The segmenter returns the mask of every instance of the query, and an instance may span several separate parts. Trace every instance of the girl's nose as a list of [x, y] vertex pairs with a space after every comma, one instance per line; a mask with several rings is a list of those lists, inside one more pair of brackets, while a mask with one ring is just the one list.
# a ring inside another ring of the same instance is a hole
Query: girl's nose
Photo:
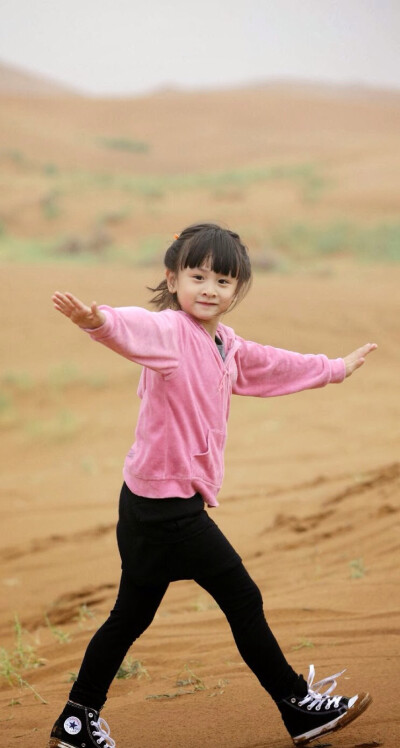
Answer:
[[213, 283], [210, 282], [210, 283], [205, 284], [202, 290], [203, 294], [208, 296], [212, 296], [216, 295], [216, 291]]

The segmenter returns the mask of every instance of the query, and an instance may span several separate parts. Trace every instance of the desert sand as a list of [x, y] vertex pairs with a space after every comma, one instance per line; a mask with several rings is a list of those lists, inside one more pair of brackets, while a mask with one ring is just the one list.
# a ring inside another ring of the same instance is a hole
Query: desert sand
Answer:
[[[347, 668], [336, 691], [347, 695], [368, 689], [374, 702], [362, 718], [322, 742], [344, 748], [397, 748], [400, 731], [398, 702], [400, 605], [399, 490], [400, 486], [398, 377], [400, 358], [398, 339], [400, 265], [340, 253], [330, 256], [301, 258], [274, 272], [257, 271], [249, 296], [225, 319], [241, 336], [291, 350], [340, 356], [371, 340], [380, 346], [361, 370], [341, 384], [277, 399], [233, 398], [226, 455], [226, 473], [218, 508], [209, 511], [241, 555], [262, 592], [267, 619], [293, 667], [307, 676], [309, 663], [315, 663], [318, 679]], [[161, 267], [100, 258], [92, 262], [35, 258], [34, 253], [16, 262], [2, 255], [1, 398], [2, 471], [0, 516], [1, 562], [0, 630], [4, 662], [10, 662], [9, 680], [3, 676], [0, 691], [2, 744], [8, 748], [42, 748], [65, 700], [89, 638], [107, 616], [115, 598], [120, 573], [115, 531], [122, 462], [132, 442], [139, 401], [135, 393], [141, 369], [91, 341], [52, 309], [51, 295], [56, 288], [112, 305], [149, 305], [147, 286], [159, 282]], [[70, 222], [73, 232], [89, 232], [105, 198], [100, 187], [75, 196], [69, 181], [63, 211], [50, 223], [38, 209], [45, 177], [37, 165], [56, 158], [61, 170], [75, 168], [82, 154], [86, 169], [110, 169], [119, 174], [127, 168], [122, 154], [102, 154], [110, 163], [98, 163], [91, 145], [84, 150], [82, 117], [95, 126], [100, 109], [109, 116], [109, 133], [127, 110], [158, 143], [141, 173], [170, 174], [174, 171], [255, 166], [258, 154], [277, 162], [284, 153], [299, 163], [311, 155], [326, 173], [336, 174], [335, 187], [313, 203], [304, 202], [292, 183], [256, 184], [222, 196], [199, 190], [167, 193], [163, 199], [139, 203], [125, 222], [109, 222], [115, 241], [134, 234], [159, 234], [161, 254], [169, 235], [197, 218], [201, 193], [201, 216], [249, 226], [248, 247], [259, 256], [262, 234], [288, 210], [311, 221], [330, 220], [344, 211], [364, 225], [398, 216], [399, 145], [399, 96], [387, 94], [330, 95], [282, 90], [225, 93], [197, 150], [194, 134], [187, 131], [181, 150], [176, 132], [162, 142], [161, 112], [173, 122], [179, 106], [193, 112], [190, 94], [160, 95], [130, 102], [4, 99], [2, 125], [4, 178], [11, 186], [2, 199], [2, 214], [9, 237], [58, 237]], [[291, 744], [276, 708], [241, 660], [222, 612], [192, 581], [171, 584], [154, 622], [129, 652], [140, 673], [115, 680], [103, 713], [119, 748], [204, 748], [284, 748]], [[236, 111], [253, 112], [254, 134], [250, 153], [243, 134], [250, 123], [240, 118], [224, 142], [221, 122], [236, 95]], [[261, 122], [277, 101], [303, 114], [303, 134], [294, 126], [293, 118]], [[58, 118], [66, 126], [45, 142], [41, 132]], [[309, 133], [310, 100], [320, 126], [325, 117], [326, 129]], [[24, 152], [26, 161], [4, 157], [4, 144]], [[207, 141], [220, 161], [207, 160]], [[326, 121], [328, 106], [338, 119]], [[191, 97], [202, 113], [201, 97]]]

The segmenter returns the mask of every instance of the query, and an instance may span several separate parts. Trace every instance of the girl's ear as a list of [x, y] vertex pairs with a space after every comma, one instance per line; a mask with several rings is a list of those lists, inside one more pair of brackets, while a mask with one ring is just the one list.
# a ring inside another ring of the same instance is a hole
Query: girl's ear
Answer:
[[174, 293], [176, 290], [176, 277], [174, 272], [167, 268], [166, 271], [167, 286], [170, 293]]

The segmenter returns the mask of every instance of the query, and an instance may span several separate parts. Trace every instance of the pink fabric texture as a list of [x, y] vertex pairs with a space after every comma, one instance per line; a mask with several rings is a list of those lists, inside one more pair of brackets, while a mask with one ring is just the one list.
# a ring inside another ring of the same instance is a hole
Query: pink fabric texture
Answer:
[[226, 357], [224, 362], [210, 335], [194, 318], [182, 311], [167, 310], [155, 313], [139, 307], [112, 308], [102, 305], [101, 309], [106, 316], [105, 324], [94, 330], [87, 330], [91, 337], [121, 355], [143, 366], [138, 392], [141, 402], [134, 442], [126, 457], [123, 470], [124, 479], [132, 492], [148, 498], [189, 497], [199, 491], [209, 506], [218, 506], [217, 495], [222, 483], [224, 470], [224, 451], [231, 394], [261, 397], [279, 396], [343, 381], [345, 377], [344, 359], [329, 359], [323, 354], [300, 354], [246, 340], [236, 335], [233, 329], [223, 324], [218, 324], [217, 333], [224, 343]]

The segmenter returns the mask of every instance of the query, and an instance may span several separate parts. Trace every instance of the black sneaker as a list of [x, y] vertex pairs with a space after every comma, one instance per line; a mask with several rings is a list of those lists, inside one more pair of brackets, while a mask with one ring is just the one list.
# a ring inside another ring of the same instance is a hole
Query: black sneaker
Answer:
[[[295, 745], [303, 745], [327, 733], [340, 729], [356, 718], [368, 707], [372, 700], [369, 694], [362, 693], [349, 698], [328, 695], [336, 688], [336, 678], [342, 675], [343, 671], [313, 684], [315, 672], [314, 666], [310, 664], [310, 669], [307, 684], [301, 679], [304, 685], [304, 694], [293, 693], [276, 704], [279, 708], [285, 725]], [[327, 684], [331, 684], [322, 694], [317, 691]]]
[[63, 711], [52, 728], [49, 744], [49, 748], [98, 748], [115, 748], [115, 741], [111, 738], [109, 726], [105, 720], [99, 716], [99, 712], [93, 709], [85, 707], [70, 701], [68, 701]]

